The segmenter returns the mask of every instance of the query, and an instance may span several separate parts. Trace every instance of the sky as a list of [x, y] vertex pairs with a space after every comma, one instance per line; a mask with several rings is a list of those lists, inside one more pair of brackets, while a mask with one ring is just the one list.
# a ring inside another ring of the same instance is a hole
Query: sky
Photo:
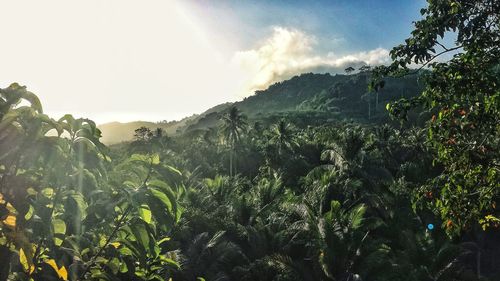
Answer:
[[408, 37], [412, 29], [412, 22], [420, 18], [419, 10], [425, 6], [425, 0], [287, 0], [218, 0], [84, 0], [18, 0], [14, 1], [0, 0], [0, 88], [4, 88], [14, 82], [24, 85], [41, 99], [45, 113], [56, 119], [66, 113], [93, 119], [98, 123], [112, 122], [176, 120], [205, 110], [220, 103], [240, 100], [274, 83], [304, 72], [341, 73], [349, 66], [388, 64], [390, 49]]

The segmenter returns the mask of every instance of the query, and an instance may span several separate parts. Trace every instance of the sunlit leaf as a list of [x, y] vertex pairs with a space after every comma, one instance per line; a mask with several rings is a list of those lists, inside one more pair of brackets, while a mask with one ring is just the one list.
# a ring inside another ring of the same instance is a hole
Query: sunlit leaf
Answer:
[[19, 251], [19, 260], [25, 271], [29, 273], [30, 274], [32, 274], [35, 269], [35, 267], [33, 263], [31, 254], [28, 252], [27, 254], [23, 248], [22, 247]]
[[34, 215], [34, 211], [35, 211], [32, 205], [29, 205], [29, 209], [25, 215], [24, 217], [26, 221], [30, 220], [33, 216]]
[[51, 198], [53, 197], [54, 193], [54, 189], [52, 188], [45, 188], [41, 190], [42, 195], [50, 199]]
[[130, 226], [130, 227], [133, 233], [137, 240], [144, 249], [147, 249], [149, 245], [150, 239], [148, 232], [146, 228], [143, 224], [139, 223], [136, 223]]
[[12, 215], [8, 215], [6, 219], [3, 220], [3, 224], [8, 227], [10, 228], [14, 228], [16, 227], [16, 223], [17, 219], [16, 216]]
[[66, 281], [68, 280], [68, 273], [65, 267], [64, 266], [58, 267], [55, 260], [53, 259], [48, 259], [50, 260], [46, 260], [45, 263], [51, 266], [56, 272], [60, 278]]
[[82, 194], [78, 193], [72, 193], [70, 196], [70, 198], [74, 201], [78, 208], [78, 212], [79, 211], [82, 218], [83, 219], [85, 219], [87, 215], [87, 211], [86, 211], [88, 206], [86, 201]]
[[139, 214], [143, 220], [147, 223], [151, 223], [152, 216], [150, 208], [147, 205], [143, 204], [143, 206], [142, 204], [138, 210]]
[[170, 241], [172, 239], [169, 237], [165, 237], [158, 241], [158, 244], [162, 244], [162, 243]]
[[66, 225], [64, 221], [60, 219], [56, 219], [52, 220], [52, 229], [54, 233], [54, 243], [58, 246], [60, 246], [62, 244], [63, 240], [62, 238], [66, 232]]
[[168, 211], [172, 212], [172, 202], [166, 194], [161, 190], [155, 188], [151, 188], [150, 191], [152, 195], [163, 203]]

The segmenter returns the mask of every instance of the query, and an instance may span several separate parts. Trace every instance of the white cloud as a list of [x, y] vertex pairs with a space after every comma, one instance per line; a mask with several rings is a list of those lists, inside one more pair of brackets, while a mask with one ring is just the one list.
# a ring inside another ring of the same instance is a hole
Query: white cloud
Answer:
[[315, 54], [314, 46], [316, 45], [316, 39], [312, 36], [306, 34], [299, 30], [280, 27], [275, 27], [272, 36], [262, 43], [258, 48], [254, 49], [237, 52], [233, 58], [233, 62], [241, 67], [249, 79], [245, 81], [244, 90], [246, 95], [253, 93], [253, 91], [264, 89], [271, 84], [278, 81], [290, 78], [295, 75], [306, 72], [327, 73], [342, 73], [347, 66], [358, 67], [365, 64], [374, 65], [384, 64], [389, 62], [389, 51], [383, 48], [379, 48], [369, 51], [355, 53], [343, 56], [338, 56], [331, 52], [324, 56]]

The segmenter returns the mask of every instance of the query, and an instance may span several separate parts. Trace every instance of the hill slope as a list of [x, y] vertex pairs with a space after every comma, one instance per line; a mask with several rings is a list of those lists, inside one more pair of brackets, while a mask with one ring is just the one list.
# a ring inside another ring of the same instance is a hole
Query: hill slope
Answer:
[[139, 121], [127, 123], [114, 122], [98, 126], [103, 132], [103, 143], [112, 144], [133, 139], [134, 130], [142, 126], [152, 128], [162, 128], [170, 135], [213, 127], [219, 123], [220, 115], [233, 105], [237, 107], [252, 120], [272, 120], [286, 116], [293, 118], [299, 121], [307, 118], [310, 123], [313, 118], [318, 122], [331, 119], [339, 120], [343, 119], [354, 120], [358, 122], [378, 122], [387, 118], [385, 103], [403, 97], [409, 97], [420, 93], [422, 88], [418, 82], [418, 75], [414, 75], [386, 81], [386, 86], [377, 94], [367, 92], [369, 78], [367, 73], [359, 73], [351, 75], [338, 75], [305, 73], [272, 85], [266, 90], [259, 91], [239, 102], [221, 104], [209, 109], [200, 115], [196, 115], [177, 121], [156, 123]]
[[192, 120], [197, 116], [193, 114], [193, 116], [185, 118], [179, 121], [163, 122], [157, 122], [137, 121], [124, 123], [116, 122], [107, 123], [97, 126], [102, 132], [102, 136], [101, 141], [106, 144], [114, 144], [119, 143], [125, 141], [129, 141], [133, 139], [134, 133], [135, 130], [140, 127], [147, 127], [151, 129], [162, 128], [169, 135], [174, 135], [179, 128], [187, 126], [191, 120]]
[[258, 91], [253, 95], [233, 104], [224, 104], [225, 107], [217, 106], [194, 118], [187, 127], [182, 128], [183, 132], [217, 126], [221, 115], [232, 105], [237, 107], [252, 120], [273, 120], [285, 116], [297, 120], [308, 118], [310, 122], [314, 118], [324, 120], [332, 119], [339, 120], [352, 120], [363, 123], [370, 122], [379, 122], [388, 118], [385, 106], [388, 102], [404, 97], [411, 97], [420, 93], [423, 89], [418, 80], [418, 74], [396, 79], [388, 79], [384, 88], [377, 93], [368, 93], [368, 85], [369, 77], [365, 72], [351, 75], [337, 75], [308, 73], [296, 76], [288, 80], [273, 84], [266, 90]]

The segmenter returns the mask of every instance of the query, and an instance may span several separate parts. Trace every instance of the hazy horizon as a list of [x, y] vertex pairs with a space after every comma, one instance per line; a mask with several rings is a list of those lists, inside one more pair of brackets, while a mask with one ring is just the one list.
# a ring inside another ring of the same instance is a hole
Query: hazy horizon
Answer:
[[389, 49], [407, 37], [412, 27], [410, 22], [418, 18], [420, 8], [425, 5], [424, 1], [356, 1], [311, 1], [306, 3], [298, 1], [255, 2], [221, 1], [210, 3], [198, 1], [156, 1], [141, 2], [116, 0], [106, 1], [91, 0], [83, 2], [55, 0], [41, 2], [22, 0], [0, 4], [4, 13], [0, 19], [0, 23], [4, 41], [1, 54], [0, 87], [4, 88], [14, 82], [24, 85], [41, 98], [46, 113], [55, 118], [67, 113], [92, 119], [100, 124], [113, 122], [178, 120], [193, 114], [198, 114], [218, 104], [237, 101], [276, 82], [304, 72], [341, 73], [346, 66], [368, 64], [375, 65], [388, 62]]

